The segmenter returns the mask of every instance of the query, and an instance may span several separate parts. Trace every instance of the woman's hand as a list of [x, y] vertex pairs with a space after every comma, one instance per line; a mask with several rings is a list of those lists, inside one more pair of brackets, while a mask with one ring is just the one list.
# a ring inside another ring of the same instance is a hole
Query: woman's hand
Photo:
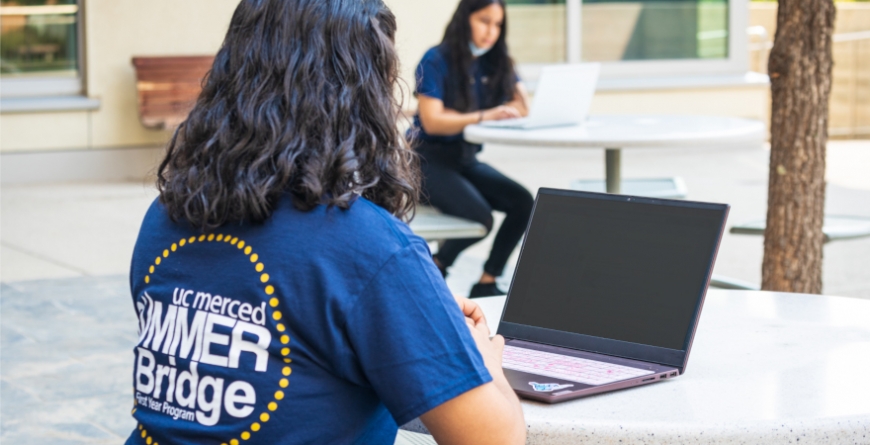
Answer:
[[462, 311], [467, 325], [487, 368], [492, 376], [496, 385], [512, 393], [512, 391], [504, 376], [502, 368], [502, 359], [505, 342], [503, 336], [497, 335], [490, 339], [491, 332], [489, 330], [485, 316], [478, 304], [469, 299], [455, 295], [454, 297], [458, 305]]
[[432, 434], [438, 443], [483, 445], [488, 444], [524, 444], [526, 437], [526, 429], [523, 412], [519, 400], [507, 381], [501, 368], [502, 355], [504, 340], [501, 335], [489, 340], [489, 332], [483, 312], [477, 304], [468, 299], [456, 296], [456, 301], [463, 313], [467, 324], [493, 381], [479, 386], [444, 403], [421, 416], [422, 421]]
[[485, 321], [475, 324], [470, 318], [466, 318], [466, 323], [469, 328], [473, 338], [484, 361], [484, 364], [490, 373], [497, 385], [506, 385], [508, 390], [510, 388], [504, 376], [502, 366], [503, 353], [505, 345], [505, 340], [501, 335], [497, 335], [489, 339], [490, 332]]
[[514, 118], [519, 118], [523, 116], [518, 109], [510, 105], [503, 105], [488, 110], [484, 110], [482, 114], [482, 121], [509, 119]]
[[420, 94], [418, 98], [418, 106], [420, 121], [423, 128], [429, 135], [437, 135], [448, 136], [461, 133], [467, 125], [475, 124], [483, 120], [497, 120], [522, 117], [524, 113], [518, 108], [523, 102], [512, 103], [485, 110], [463, 113], [445, 107], [443, 101]]
[[489, 336], [489, 329], [486, 322], [485, 315], [477, 303], [467, 298], [457, 295], [453, 295], [464, 316], [472, 321], [472, 327], [482, 323], [486, 328], [486, 332]]

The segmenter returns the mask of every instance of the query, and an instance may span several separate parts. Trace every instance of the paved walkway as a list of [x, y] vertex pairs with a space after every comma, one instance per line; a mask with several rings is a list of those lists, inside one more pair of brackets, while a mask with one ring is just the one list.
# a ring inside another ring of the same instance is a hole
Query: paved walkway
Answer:
[[0, 389], [2, 396], [0, 407], [0, 442], [11, 445], [116, 444], [122, 443], [136, 425], [129, 414], [133, 403], [131, 391], [133, 355], [132, 348], [137, 340], [137, 321], [130, 301], [128, 280], [123, 276], [54, 279], [0, 284], [0, 352]]
[[[156, 194], [150, 185], [124, 183], [120, 184], [57, 184], [3, 187], [0, 199], [0, 359], [0, 442], [7, 444], [121, 444], [133, 426], [131, 384], [136, 321], [128, 292], [126, 273], [141, 219]], [[729, 225], [765, 216], [768, 151], [761, 148], [737, 147], [729, 149], [626, 151], [623, 156], [624, 177], [683, 176], [689, 188], [689, 199], [725, 202], [733, 205]], [[533, 190], [542, 186], [565, 188], [573, 178], [602, 178], [603, 154], [598, 151], [488, 147], [481, 157]], [[865, 174], [870, 161], [870, 141], [834, 141], [829, 148], [828, 212], [870, 216], [870, 175]], [[827, 294], [870, 298], [870, 274], [865, 273], [870, 254], [870, 239], [830, 243], [825, 249], [824, 289]], [[725, 235], [715, 272], [752, 282], [759, 282], [762, 247], [761, 237]], [[491, 242], [492, 236], [462, 254], [447, 281], [454, 292], [465, 293], [478, 277]]]

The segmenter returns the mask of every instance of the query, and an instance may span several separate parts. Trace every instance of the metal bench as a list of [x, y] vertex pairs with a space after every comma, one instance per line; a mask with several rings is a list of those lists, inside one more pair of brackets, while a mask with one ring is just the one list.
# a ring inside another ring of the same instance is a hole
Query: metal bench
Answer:
[[[853, 216], [825, 215], [823, 228], [824, 242], [828, 243], [834, 241], [870, 237], [870, 218]], [[711, 282], [711, 286], [727, 289], [744, 290], [760, 290], [759, 286], [739, 280], [721, 276], [714, 276]], [[766, 220], [756, 220], [737, 226], [733, 226], [730, 230], [731, 234], [763, 236], [766, 228]]]
[[469, 238], [473, 238], [485, 236], [487, 232], [486, 227], [479, 223], [452, 216], [443, 214], [433, 207], [425, 206], [418, 206], [416, 215], [409, 225], [412, 230], [427, 241], [441, 241], [449, 239]]

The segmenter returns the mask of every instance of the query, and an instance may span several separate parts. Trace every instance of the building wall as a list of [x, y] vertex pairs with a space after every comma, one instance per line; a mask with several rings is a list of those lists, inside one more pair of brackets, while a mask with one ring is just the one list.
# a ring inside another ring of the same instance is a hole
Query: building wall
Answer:
[[[0, 114], [0, 153], [11, 154], [53, 151], [156, 147], [163, 145], [169, 136], [168, 132], [146, 129], [138, 121], [134, 68], [131, 63], [132, 56], [152, 55], [212, 54], [218, 49], [238, 0], [84, 0], [86, 39], [87, 96], [101, 100], [101, 107], [94, 111]], [[592, 112], [607, 113], [691, 113], [735, 115], [765, 119], [767, 114], [765, 88], [696, 89], [647, 91], [608, 91], [597, 94]], [[436, 2], [413, 0], [386, 0], [398, 18], [397, 46], [401, 57], [406, 106], [410, 111], [415, 105], [409, 93], [413, 86], [413, 70], [425, 50], [439, 42], [458, 0], [443, 0]]]
[[675, 114], [743, 117], [765, 121], [769, 121], [769, 99], [768, 88], [764, 86], [747, 86], [745, 87], [731, 87], [665, 90], [625, 91], [612, 91], [596, 93], [591, 108], [591, 114]]
[[404, 83], [403, 88], [408, 90], [405, 95], [407, 102], [411, 102], [408, 93], [413, 91], [414, 81], [414, 71], [423, 54], [430, 48], [441, 41], [446, 27], [459, 1], [455, 0], [421, 1], [417, 0], [384, 0], [397, 17], [397, 29], [396, 44], [400, 58], [402, 77]]
[[27, 152], [47, 150], [70, 149], [88, 149], [90, 145], [90, 112], [66, 112], [34, 113], [5, 113], [0, 116], [0, 152], [4, 153], [13, 152]]
[[102, 100], [102, 109], [91, 114], [91, 147], [98, 148], [160, 144], [167, 138], [163, 132], [144, 129], [138, 122], [135, 75], [131, 60], [133, 56], [158, 55], [211, 54], [218, 50], [238, 0], [86, 0], [87, 58], [88, 71], [87, 90], [89, 96]]
[[0, 150], [4, 153], [55, 150], [77, 150], [153, 146], [163, 145], [168, 136], [167, 132], [146, 129], [140, 125], [138, 118], [135, 74], [131, 61], [132, 56], [148, 55], [205, 54], [217, 52], [238, 0], [84, 0], [86, 80], [85, 85], [87, 96], [101, 100], [100, 109], [87, 112], [5, 113], [0, 116]]

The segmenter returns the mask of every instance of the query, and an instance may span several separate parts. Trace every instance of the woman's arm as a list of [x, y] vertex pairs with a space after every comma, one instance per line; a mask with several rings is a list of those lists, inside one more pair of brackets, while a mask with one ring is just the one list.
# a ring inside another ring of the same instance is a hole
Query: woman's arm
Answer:
[[420, 94], [418, 98], [419, 115], [421, 123], [425, 132], [430, 135], [448, 136], [461, 133], [467, 125], [473, 124], [483, 121], [521, 117], [522, 113], [510, 105], [505, 105], [486, 110], [477, 111], [468, 113], [462, 113], [445, 107], [443, 101]]
[[489, 330], [481, 309], [472, 301], [462, 298], [457, 298], [457, 302], [465, 315], [467, 323], [493, 381], [480, 386], [456, 397], [442, 404], [421, 416], [422, 421], [433, 435], [437, 443], [454, 445], [475, 444], [514, 444], [519, 445], [525, 443], [526, 429], [523, 412], [518, 399], [503, 373], [501, 366], [504, 338], [498, 335], [489, 340]]

